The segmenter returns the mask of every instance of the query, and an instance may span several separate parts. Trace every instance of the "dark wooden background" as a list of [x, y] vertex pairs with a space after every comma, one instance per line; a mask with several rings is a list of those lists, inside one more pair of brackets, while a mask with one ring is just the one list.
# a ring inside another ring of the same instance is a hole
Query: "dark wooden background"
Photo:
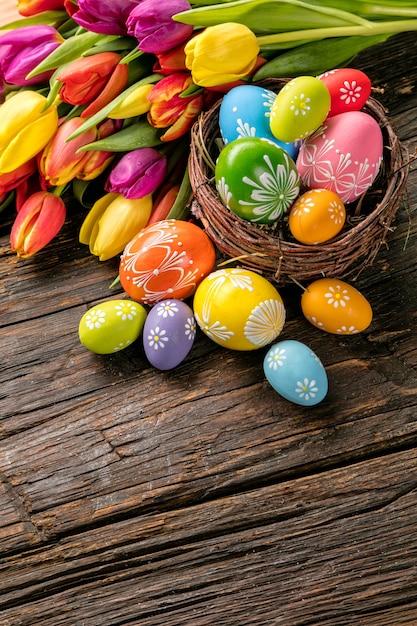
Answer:
[[[373, 324], [362, 334], [349, 337], [333, 336], [311, 327], [299, 312], [299, 288], [281, 290], [289, 316], [281, 338], [294, 338], [309, 344], [326, 366], [330, 387], [326, 400], [308, 410], [281, 399], [266, 383], [262, 369], [263, 352], [237, 353], [220, 348], [200, 334], [187, 360], [176, 370], [163, 373], [151, 368], [137, 345], [115, 355], [101, 357], [84, 350], [77, 338], [79, 318], [92, 305], [115, 294], [108, 287], [117, 274], [117, 260], [100, 263], [76, 240], [84, 211], [73, 209], [60, 236], [35, 258], [20, 261], [8, 247], [12, 211], [0, 217], [0, 626], [84, 626], [215, 626], [273, 625], [390, 626], [417, 625], [417, 251], [416, 224], [403, 205], [398, 213], [394, 229], [373, 267], [362, 273], [355, 285], [368, 298], [374, 310]], [[404, 145], [413, 153], [417, 145], [417, 34], [408, 32], [363, 53], [352, 64], [368, 73]], [[411, 215], [417, 212], [417, 173], [413, 163], [408, 183]]]

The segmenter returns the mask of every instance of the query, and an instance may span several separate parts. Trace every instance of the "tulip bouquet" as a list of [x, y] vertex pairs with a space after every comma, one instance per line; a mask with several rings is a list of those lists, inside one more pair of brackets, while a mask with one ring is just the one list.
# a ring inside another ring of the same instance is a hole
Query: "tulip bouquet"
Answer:
[[376, 2], [357, 0], [239, 0], [216, 3], [183, 0], [16, 0], [21, 19], [4, 26], [0, 39], [0, 210], [13, 204], [17, 214], [11, 232], [11, 246], [21, 258], [29, 257], [45, 246], [59, 231], [66, 219], [66, 197], [74, 197], [88, 210], [79, 237], [101, 261], [118, 255], [145, 225], [169, 217], [186, 219], [191, 193], [188, 174], [189, 131], [199, 114], [235, 85], [267, 77], [314, 74], [348, 63], [359, 51], [402, 31], [417, 30], [416, 0], [380, 0]]

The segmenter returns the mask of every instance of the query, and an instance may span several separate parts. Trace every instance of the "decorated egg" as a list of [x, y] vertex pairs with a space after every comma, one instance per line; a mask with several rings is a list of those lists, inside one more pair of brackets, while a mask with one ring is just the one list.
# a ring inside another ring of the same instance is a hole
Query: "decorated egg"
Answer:
[[193, 311], [185, 302], [175, 299], [168, 299], [155, 304], [149, 312], [145, 322], [142, 335], [145, 354], [151, 365], [161, 370], [170, 370], [179, 365], [187, 356], [193, 345], [196, 333], [196, 325]]
[[269, 344], [278, 336], [282, 329], [285, 321], [285, 309], [281, 296], [273, 285], [262, 276], [252, 271], [240, 268], [228, 268], [214, 271], [202, 281], [198, 287], [194, 296], [193, 307], [195, 317], [198, 325], [206, 335], [219, 345], [236, 350], [254, 350]]
[[365, 73], [360, 70], [352, 68], [338, 68], [324, 73], [318, 77], [326, 86], [329, 91], [331, 100], [330, 109], [328, 116], [329, 117], [348, 111], [359, 110], [363, 107], [370, 96], [372, 87], [370, 78]]
[[274, 344], [268, 351], [264, 358], [263, 367], [266, 378], [275, 391], [288, 400], [296, 404], [306, 406], [316, 405], [324, 399], [328, 391], [328, 379], [324, 366], [316, 354], [304, 343], [294, 340], [285, 340]]
[[334, 191], [345, 204], [352, 202], [358, 198], [371, 186], [379, 171], [382, 160], [383, 150], [383, 138], [381, 129], [377, 121], [370, 115], [362, 111], [350, 111], [330, 117], [318, 131], [305, 140], [301, 147], [296, 162], [303, 188], [324, 188]]
[[294, 143], [280, 142], [272, 133], [270, 127], [270, 115], [271, 107], [275, 100], [276, 96], [275, 92], [256, 85], [240, 85], [231, 89], [223, 98], [219, 110], [219, 125], [221, 134], [225, 144], [243, 137], [259, 137], [268, 139], [276, 143], [282, 148], [294, 159], [298, 153], [298, 149]]
[[304, 291], [301, 298], [301, 305], [302, 311], [307, 320], [316, 327], [322, 330], [333, 334], [348, 335], [359, 333], [366, 329], [371, 324], [373, 313], [368, 300], [353, 286], [336, 278], [322, 278], [311, 283]]
[[128, 346], [136, 340], [142, 332], [147, 314], [146, 310], [141, 304], [125, 299], [116, 299], [103, 302], [94, 306], [85, 313], [80, 320], [78, 329], [80, 342], [89, 350], [98, 354], [108, 354], [120, 351]]
[[271, 108], [270, 121], [271, 132], [279, 140], [285, 142], [295, 142], [305, 138], [319, 128], [325, 119], [330, 108], [330, 94], [324, 82], [313, 76], [298, 76], [287, 83], [277, 95]]
[[270, 141], [256, 137], [246, 137], [232, 142], [224, 147], [217, 160], [215, 170], [216, 187], [222, 203], [234, 213], [240, 217], [253, 222], [266, 223], [272, 223], [280, 219], [296, 198], [299, 192], [299, 175], [294, 162], [284, 150]]
[[300, 242], [309, 245], [318, 244], [330, 240], [340, 232], [344, 225], [346, 218], [346, 213], [344, 205], [339, 196], [330, 190], [320, 189], [314, 189], [306, 192], [299, 196], [292, 206], [289, 215], [288, 223], [291, 232], [295, 239]]
[[210, 239], [200, 227], [190, 222], [180, 220], [170, 219], [156, 222], [142, 229], [127, 245], [121, 257], [119, 272], [121, 285], [128, 295], [136, 301], [148, 304], [153, 304], [167, 298], [185, 299], [193, 294], [200, 281], [213, 269], [215, 261], [215, 249]]

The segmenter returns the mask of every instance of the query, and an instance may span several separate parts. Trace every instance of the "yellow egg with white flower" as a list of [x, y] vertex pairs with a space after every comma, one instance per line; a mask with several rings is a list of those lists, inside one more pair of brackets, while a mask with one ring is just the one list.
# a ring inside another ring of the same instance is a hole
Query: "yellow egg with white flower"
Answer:
[[258, 349], [269, 344], [280, 334], [285, 322], [285, 309], [281, 296], [275, 287], [267, 279], [253, 271], [240, 268], [225, 268], [210, 273], [199, 285], [194, 295], [193, 308], [196, 321], [198, 325], [205, 334], [216, 343], [224, 347], [236, 350], [247, 351]]

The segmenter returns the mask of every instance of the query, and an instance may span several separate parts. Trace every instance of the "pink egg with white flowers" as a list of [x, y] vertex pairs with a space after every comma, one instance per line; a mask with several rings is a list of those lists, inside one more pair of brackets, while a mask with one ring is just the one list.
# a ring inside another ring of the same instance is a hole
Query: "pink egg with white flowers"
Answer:
[[328, 118], [344, 112], [361, 110], [370, 96], [372, 87], [370, 78], [362, 71], [354, 68], [338, 68], [326, 72], [317, 77], [326, 85], [329, 91], [331, 103]]
[[377, 121], [370, 115], [362, 111], [348, 111], [327, 119], [319, 129], [304, 141], [300, 149], [296, 164], [300, 177], [301, 187], [306, 189], [323, 188], [335, 192], [345, 204], [355, 201], [371, 186], [379, 172], [383, 156], [383, 137], [381, 129]]

